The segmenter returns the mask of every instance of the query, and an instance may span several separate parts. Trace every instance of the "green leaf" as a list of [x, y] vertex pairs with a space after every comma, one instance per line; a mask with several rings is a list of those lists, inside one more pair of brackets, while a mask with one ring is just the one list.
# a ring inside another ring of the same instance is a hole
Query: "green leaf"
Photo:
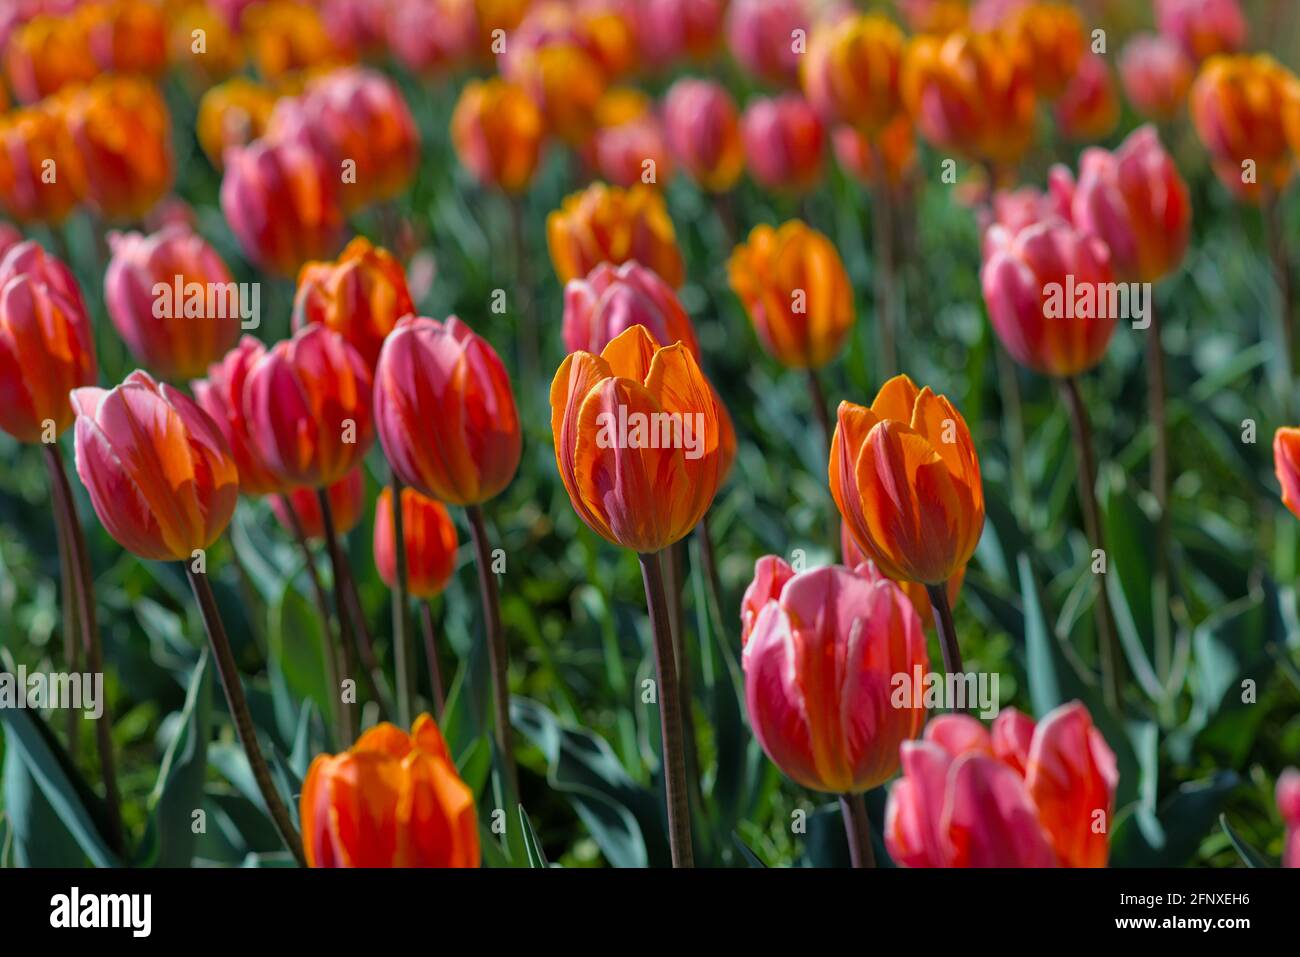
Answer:
[[750, 868], [766, 868], [767, 866], [747, 844], [743, 840], [737, 832], [732, 831], [732, 840], [742, 858]]
[[277, 602], [272, 606], [269, 641], [269, 671], [277, 721], [287, 731], [296, 727], [301, 701], [312, 701], [322, 715], [334, 714], [332, 703], [337, 690], [328, 688], [326, 661], [326, 631], [317, 611], [296, 589], [291, 582], [286, 582]]
[[1085, 697], [1082, 685], [1059, 646], [1059, 641], [1045, 616], [1040, 591], [1027, 553], [1021, 553], [1016, 558], [1023, 608], [1025, 653], [1031, 704], [1035, 717], [1040, 718], [1059, 705], [1069, 700]]
[[549, 866], [546, 857], [530, 820], [522, 804], [519, 804], [518, 810], [523, 836], [523, 841], [527, 856], [528, 866], [532, 868], [545, 868]]
[[1241, 837], [1230, 824], [1226, 814], [1220, 814], [1219, 819], [1220, 825], [1244, 863], [1249, 868], [1272, 868], [1276, 865]]
[[1223, 771], [1211, 777], [1183, 784], [1162, 802], [1156, 815], [1141, 809], [1119, 820], [1112, 835], [1111, 857], [1114, 867], [1181, 867], [1188, 863], [1216, 822], [1228, 793], [1239, 784], [1240, 779], [1234, 771]]

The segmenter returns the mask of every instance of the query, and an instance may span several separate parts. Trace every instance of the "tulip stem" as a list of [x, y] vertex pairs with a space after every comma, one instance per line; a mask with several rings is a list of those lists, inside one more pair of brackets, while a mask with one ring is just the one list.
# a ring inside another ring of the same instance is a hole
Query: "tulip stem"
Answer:
[[[327, 489], [323, 486], [317, 490], [317, 494], [325, 540], [332, 567], [335, 608], [340, 626], [340, 642], [342, 649], [344, 671], [340, 678], [346, 680], [352, 677], [356, 669], [354, 654], [355, 635], [346, 601], [347, 577], [344, 558], [339, 545]], [[340, 702], [344, 717], [345, 745], [350, 745], [356, 734], [356, 723], [354, 711], [341, 697], [341, 686], [337, 685], [330, 691]]]
[[360, 601], [358, 590], [345, 553], [340, 551], [344, 558], [342, 569], [344, 580], [344, 596], [353, 626], [361, 661], [360, 672], [365, 679], [371, 698], [377, 705], [381, 715], [386, 719], [395, 714], [395, 706], [390, 702], [384, 675], [376, 656], [373, 642]]
[[508, 793], [518, 796], [518, 783], [512, 744], [512, 731], [509, 708], [510, 698], [508, 678], [508, 650], [501, 622], [497, 582], [492, 567], [492, 556], [481, 505], [471, 505], [466, 508], [474, 547], [485, 624], [493, 691], [496, 738]]
[[539, 344], [531, 294], [532, 282], [530, 263], [527, 247], [526, 220], [523, 196], [511, 195], [509, 201], [515, 270], [516, 298], [519, 304], [517, 321], [520, 368], [525, 384], [525, 395], [531, 395], [538, 380]]
[[894, 289], [893, 215], [891, 193], [885, 173], [885, 158], [880, 146], [873, 140], [871, 150], [876, 174], [873, 180], [873, 204], [872, 213], [874, 265], [874, 284], [878, 341], [877, 370], [882, 383], [898, 372], [898, 359], [893, 311]]
[[817, 421], [824, 438], [828, 454], [831, 446], [833, 435], [832, 423], [829, 415], [826, 397], [816, 370], [809, 368], [806, 372], [806, 376], [810, 400]]
[[[102, 675], [104, 671], [103, 652], [96, 611], [93, 580], [87, 547], [78, 519], [74, 500], [57, 444], [50, 443], [43, 446], [50, 479], [57, 524], [61, 525], [68, 547], [68, 566], [73, 578], [64, 585], [75, 589], [78, 621], [86, 666], [92, 674]], [[101, 716], [96, 720], [96, 740], [105, 792], [107, 839], [111, 848], [121, 856], [126, 849], [120, 812], [120, 803], [111, 736], [112, 718], [108, 702], [103, 700]]]
[[[73, 569], [73, 548], [70, 542], [63, 509], [58, 506], [58, 498], [56, 494], [53, 509], [56, 529], [61, 581], [63, 652], [65, 666], [70, 673], [81, 674], [82, 668], [79, 640], [80, 624], [78, 609], [79, 596], [74, 585], [76, 578]], [[66, 730], [69, 753], [75, 756], [78, 750], [79, 731], [82, 718], [75, 709], [66, 709]]]
[[396, 587], [392, 595], [392, 608], [397, 694], [397, 715], [402, 728], [409, 727], [412, 719], [413, 681], [412, 668], [413, 650], [410, 639], [409, 618], [409, 585], [402, 499], [403, 484], [394, 469], [391, 475], [391, 511], [393, 516], [396, 574]]
[[1288, 418], [1292, 415], [1294, 370], [1295, 366], [1295, 331], [1293, 325], [1293, 295], [1290, 262], [1282, 220], [1280, 197], [1273, 191], [1266, 188], [1263, 196], [1262, 211], [1265, 232], [1279, 293], [1279, 324], [1283, 345], [1284, 357], [1284, 411]]
[[[1078, 470], [1077, 491], [1085, 526], [1085, 533], [1093, 548], [1105, 551], [1101, 517], [1095, 491], [1096, 473], [1089, 418], [1075, 377], [1061, 379], [1061, 391], [1070, 415]], [[1098, 647], [1105, 702], [1117, 714], [1122, 701], [1121, 654], [1104, 578], [1099, 583], [1096, 610], [1096, 622], [1098, 634]]]
[[738, 228], [730, 192], [718, 192], [712, 194], [714, 212], [721, 226], [728, 251], [734, 248], [737, 243]]
[[322, 651], [327, 681], [331, 689], [331, 714], [340, 748], [345, 747], [347, 742], [346, 724], [343, 716], [341, 699], [336, 692], [339, 687], [339, 657], [328, 597], [315, 562], [315, 558], [300, 519], [288, 495], [281, 495], [280, 503], [292, 534], [302, 554], [322, 625]]
[[1165, 361], [1159, 316], [1153, 300], [1151, 304], [1150, 327], [1147, 331], [1147, 365], [1148, 405], [1153, 431], [1153, 442], [1151, 458], [1151, 487], [1159, 509], [1156, 533], [1155, 570], [1153, 588], [1156, 669], [1162, 681], [1167, 680], [1171, 664], [1171, 641], [1169, 611], [1171, 577], [1169, 552], [1171, 525], [1169, 510], [1169, 461], [1166, 400]]
[[1023, 417], [1017, 369], [1011, 357], [999, 341], [992, 346], [995, 353], [999, 382], [999, 391], [1003, 404], [1003, 431], [1009, 454], [1015, 510], [1020, 517], [1020, 523], [1032, 525], [1031, 497], [1028, 489]]
[[281, 838], [299, 866], [306, 866], [301, 840], [288, 811], [275, 788], [267, 762], [262, 754], [233, 653], [206, 572], [197, 572], [191, 563], [185, 562], [185, 568], [213, 650], [218, 672], [231, 716], [265, 806]]
[[443, 690], [441, 672], [438, 655], [432, 603], [429, 599], [421, 603], [422, 631], [436, 718], [441, 722], [445, 707], [445, 695]]
[[678, 684], [678, 693], [681, 704], [684, 748], [684, 759], [687, 771], [688, 798], [695, 807], [702, 807], [703, 799], [700, 784], [697, 737], [693, 712], [693, 688], [689, 654], [687, 649], [684, 616], [683, 592], [685, 583], [684, 542], [679, 541], [660, 552], [662, 569], [667, 583], [666, 595]]
[[671, 856], [674, 867], [694, 867], [689, 805], [683, 743], [682, 719], [672, 639], [659, 555], [642, 553], [638, 555], [641, 567], [654, 646], [657, 685], [660, 697], [660, 716], [663, 763]]
[[876, 864], [872, 844], [869, 821], [863, 793], [841, 794], [839, 800], [848, 840], [852, 868], [874, 868]]
[[927, 583], [926, 589], [933, 610], [935, 623], [940, 643], [945, 672], [949, 674], [964, 674], [962, 658], [958, 642], [947, 592], [946, 584], [931, 585]]

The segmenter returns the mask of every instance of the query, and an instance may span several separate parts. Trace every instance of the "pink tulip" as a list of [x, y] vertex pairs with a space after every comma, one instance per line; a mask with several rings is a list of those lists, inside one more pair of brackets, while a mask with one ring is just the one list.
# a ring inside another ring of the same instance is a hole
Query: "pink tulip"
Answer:
[[191, 391], [199, 405], [214, 421], [229, 446], [238, 471], [241, 494], [252, 496], [282, 493], [287, 490], [286, 482], [264, 465], [254, 450], [249, 424], [244, 411], [244, 387], [249, 371], [267, 354], [264, 345], [253, 336], [245, 335], [220, 361], [209, 367], [207, 378], [191, 382]]
[[[661, 123], [653, 113], [647, 113], [632, 120], [599, 129], [592, 135], [596, 169], [604, 180], [622, 187], [628, 187], [642, 182], [662, 186], [672, 179], [673, 167]], [[653, 179], [647, 179], [647, 169], [653, 170]], [[647, 165], [646, 160], [654, 161], [653, 168]]]
[[886, 813], [885, 842], [893, 861], [907, 867], [1103, 867], [1107, 861], [1118, 774], [1114, 755], [1082, 704], [1074, 701], [1056, 708], [1037, 723], [1014, 709], [1004, 709], [994, 721], [991, 735], [975, 718], [958, 714], [941, 715], [929, 723], [922, 741], [902, 743], [903, 778], [891, 788]]
[[917, 735], [925, 719], [925, 707], [894, 706], [893, 675], [929, 671], [923, 626], [902, 590], [888, 579], [834, 565], [790, 575], [779, 559], [761, 559], [746, 599], [748, 615], [757, 608], [743, 651], [747, 711], [756, 737], [771, 760], [794, 781], [813, 790], [835, 793], [860, 793], [884, 783], [899, 767], [899, 745]]
[[743, 171], [744, 151], [737, 108], [729, 92], [713, 80], [683, 78], [674, 83], [665, 96], [663, 110], [666, 136], [675, 157], [704, 189], [714, 192], [724, 192], [730, 189]]
[[1198, 62], [1214, 54], [1235, 52], [1243, 47], [1246, 37], [1247, 25], [1237, 0], [1155, 0], [1155, 17], [1159, 32], [1178, 42], [1188, 56]]
[[478, 24], [474, 0], [390, 0], [387, 25], [389, 46], [395, 58], [413, 71], [429, 73], [454, 68], [474, 56], [478, 39]]
[[1286, 825], [1285, 843], [1282, 859], [1282, 866], [1288, 868], [1300, 868], [1300, 771], [1295, 768], [1287, 768], [1279, 777], [1276, 788], [1276, 800], [1279, 811]]
[[627, 6], [633, 17], [640, 55], [653, 65], [663, 65], [685, 57], [704, 58], [714, 51], [720, 38], [726, 4], [725, 0], [637, 0]]
[[656, 274], [633, 260], [616, 267], [608, 263], [600, 263], [585, 279], [571, 280], [565, 287], [563, 335], [568, 352], [583, 351], [600, 354], [607, 344], [631, 326], [642, 325], [661, 347], [681, 341], [698, 357], [699, 347], [690, 319], [672, 289]]
[[1160, 34], [1138, 34], [1126, 43], [1119, 57], [1119, 72], [1126, 96], [1138, 112], [1153, 119], [1172, 119], [1183, 110], [1193, 78], [1194, 64], [1176, 41]]
[[757, 98], [748, 105], [742, 120], [742, 131], [748, 165], [755, 180], [768, 189], [797, 193], [805, 192], [813, 186], [821, 176], [826, 137], [822, 121], [806, 99], [794, 92], [772, 98]]
[[802, 55], [796, 48], [796, 31], [800, 31], [805, 45], [812, 20], [804, 0], [731, 0], [727, 19], [727, 39], [732, 54], [747, 71], [772, 84], [794, 86], [797, 82]]
[[23, 241], [22, 233], [13, 225], [6, 222], [0, 222], [0, 260], [9, 250]]
[[1113, 131], [1119, 120], [1119, 103], [1114, 80], [1104, 58], [1096, 54], [1088, 53], [1080, 59], [1076, 72], [1055, 104], [1054, 117], [1064, 138], [1077, 142], [1101, 140]]

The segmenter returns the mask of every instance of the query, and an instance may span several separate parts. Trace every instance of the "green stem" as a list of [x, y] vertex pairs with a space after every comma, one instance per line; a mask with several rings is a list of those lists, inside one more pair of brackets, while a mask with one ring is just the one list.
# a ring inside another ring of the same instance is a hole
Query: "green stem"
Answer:
[[[327, 490], [323, 486], [317, 490], [318, 500], [327, 550], [331, 561], [336, 612], [340, 625], [340, 643], [342, 650], [344, 671], [341, 676], [344, 680], [352, 678], [356, 670], [355, 653], [355, 637], [345, 597], [347, 577], [344, 558], [340, 549]], [[344, 717], [345, 744], [350, 744], [355, 737], [357, 726], [355, 709], [341, 700], [341, 687], [337, 686], [331, 690], [332, 695], [340, 700]]]
[[469, 505], [467, 510], [475, 552], [480, 592], [483, 610], [493, 690], [496, 740], [509, 794], [518, 796], [518, 782], [512, 743], [512, 730], [509, 711], [508, 648], [501, 622], [498, 590], [496, 577], [492, 570], [491, 550], [481, 505]]
[[436, 633], [431, 601], [427, 600], [421, 603], [421, 616], [423, 632], [423, 638], [436, 717], [441, 722], [445, 707], [445, 695], [443, 690], [436, 638]]
[[393, 517], [394, 547], [397, 578], [396, 587], [392, 594], [392, 609], [397, 693], [397, 708], [398, 720], [402, 727], [409, 727], [412, 721], [413, 683], [412, 667], [413, 651], [410, 640], [409, 627], [409, 583], [402, 500], [402, 482], [394, 469], [391, 475], [391, 510]]
[[[80, 625], [78, 609], [79, 599], [75, 585], [76, 577], [73, 568], [73, 549], [66, 526], [66, 517], [62, 508], [58, 504], [58, 495], [53, 495], [54, 515], [60, 564], [62, 615], [63, 660], [68, 671], [75, 674], [83, 672], [79, 643]], [[69, 754], [75, 756], [79, 748], [81, 716], [73, 709], [66, 709], [66, 732]]]

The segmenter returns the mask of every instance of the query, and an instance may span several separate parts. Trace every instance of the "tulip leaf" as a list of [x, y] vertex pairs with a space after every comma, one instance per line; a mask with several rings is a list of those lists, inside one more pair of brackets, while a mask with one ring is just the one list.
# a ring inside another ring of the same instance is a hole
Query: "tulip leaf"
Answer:
[[302, 596], [290, 581], [286, 583], [272, 609], [269, 639], [269, 670], [277, 723], [287, 731], [296, 727], [301, 701], [312, 701], [322, 714], [334, 714], [332, 704], [337, 691], [328, 687], [326, 661], [328, 634], [316, 609]]
[[1234, 771], [1221, 771], [1211, 777], [1185, 783], [1162, 801], [1157, 812], [1153, 814], [1141, 807], [1132, 814], [1119, 818], [1112, 832], [1111, 858], [1114, 867], [1180, 867], [1187, 864], [1216, 823], [1227, 795], [1241, 782]]
[[1084, 697], [1084, 688], [1059, 647], [1059, 640], [1051, 627], [1045, 614], [1040, 591], [1028, 554], [1022, 553], [1016, 557], [1024, 618], [1024, 640], [1030, 699], [1035, 716], [1040, 718], [1059, 705], [1071, 699]]
[[1272, 868], [1277, 866], [1244, 839], [1230, 824], [1226, 814], [1220, 814], [1219, 821], [1221, 827], [1246, 866], [1250, 868]]
[[748, 867], [753, 868], [766, 868], [767, 866], [758, 856], [743, 840], [737, 832], [732, 831], [732, 840], [738, 851]]
[[529, 817], [521, 803], [517, 808], [523, 835], [523, 843], [527, 855], [528, 867], [533, 868], [545, 868], [549, 866], [548, 862]]

